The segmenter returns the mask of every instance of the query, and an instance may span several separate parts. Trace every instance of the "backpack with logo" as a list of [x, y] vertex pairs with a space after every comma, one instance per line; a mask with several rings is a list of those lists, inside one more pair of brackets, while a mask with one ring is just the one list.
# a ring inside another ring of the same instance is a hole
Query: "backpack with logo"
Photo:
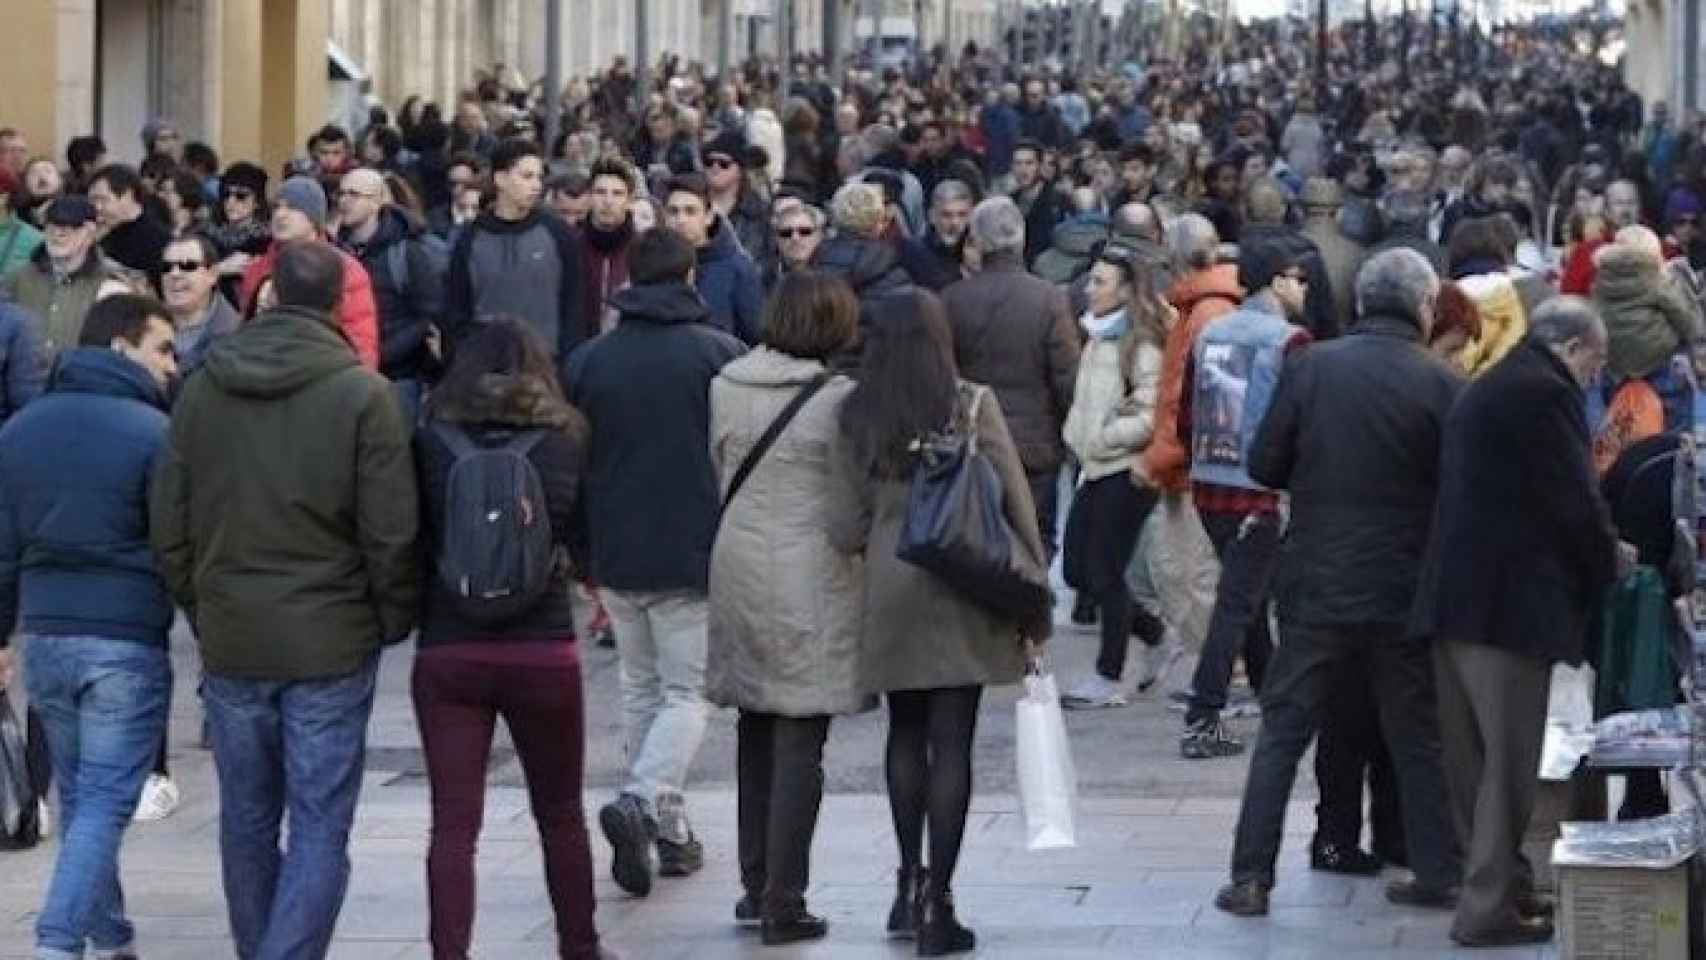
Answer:
[[434, 423], [431, 429], [446, 443], [454, 457], [447, 479], [441, 525], [442, 536], [436, 561], [437, 577], [459, 617], [486, 626], [499, 626], [532, 610], [550, 587], [554, 564], [554, 540], [542, 479], [528, 456], [545, 434], [540, 430], [522, 432], [501, 445], [479, 447], [463, 429], [450, 424]]

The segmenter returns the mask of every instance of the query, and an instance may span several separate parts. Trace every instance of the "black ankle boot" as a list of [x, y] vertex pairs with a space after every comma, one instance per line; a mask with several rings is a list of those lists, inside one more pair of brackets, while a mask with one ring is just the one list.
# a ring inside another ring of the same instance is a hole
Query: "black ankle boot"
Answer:
[[917, 933], [917, 956], [932, 957], [975, 950], [976, 940], [974, 933], [956, 920], [952, 893], [945, 890], [937, 896], [926, 900], [919, 918]]
[[886, 926], [888, 936], [897, 939], [909, 939], [914, 937], [922, 906], [927, 869], [922, 867], [910, 868], [901, 867], [897, 872], [897, 886], [895, 899]]

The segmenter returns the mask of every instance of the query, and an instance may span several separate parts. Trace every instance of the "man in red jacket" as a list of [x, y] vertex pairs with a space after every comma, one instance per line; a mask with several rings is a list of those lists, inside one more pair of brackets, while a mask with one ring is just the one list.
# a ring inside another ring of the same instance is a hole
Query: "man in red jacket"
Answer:
[[[240, 298], [244, 315], [252, 317], [258, 292], [271, 276], [280, 246], [294, 240], [327, 240], [326, 225], [328, 206], [324, 191], [314, 179], [302, 176], [288, 178], [280, 188], [271, 220], [272, 245], [244, 271], [240, 288]], [[377, 312], [369, 276], [358, 259], [340, 251], [344, 265], [343, 294], [336, 311], [339, 329], [351, 344], [363, 366], [373, 371], [379, 367], [379, 338]]]

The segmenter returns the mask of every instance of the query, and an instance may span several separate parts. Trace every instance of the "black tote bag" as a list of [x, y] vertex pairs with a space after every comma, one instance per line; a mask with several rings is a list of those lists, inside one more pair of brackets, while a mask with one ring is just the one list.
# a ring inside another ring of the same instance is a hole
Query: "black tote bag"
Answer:
[[25, 734], [4, 689], [0, 689], [0, 850], [28, 849], [40, 840], [38, 817], [38, 796], [31, 773]]
[[983, 607], [1012, 620], [1027, 623], [1050, 610], [1053, 595], [1045, 572], [1007, 521], [1003, 508], [1003, 486], [996, 468], [978, 448], [977, 413], [985, 389], [975, 387], [964, 432], [920, 442], [896, 549], [898, 558], [935, 574]]

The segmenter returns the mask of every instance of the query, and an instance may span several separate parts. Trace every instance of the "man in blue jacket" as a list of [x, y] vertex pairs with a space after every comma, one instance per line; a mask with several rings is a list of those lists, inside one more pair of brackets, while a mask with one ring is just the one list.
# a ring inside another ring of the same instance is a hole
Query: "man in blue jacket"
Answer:
[[689, 242], [665, 228], [636, 237], [629, 252], [630, 286], [614, 294], [608, 303], [622, 314], [618, 326], [575, 351], [568, 368], [569, 399], [588, 417], [592, 431], [585, 489], [591, 579], [599, 585], [612, 621], [621, 663], [624, 732], [631, 768], [618, 799], [600, 810], [600, 824], [614, 849], [612, 872], [619, 886], [634, 896], [646, 896], [652, 887], [652, 845], [656, 845], [659, 874], [683, 877], [701, 868], [704, 854], [689, 825], [682, 789], [705, 728], [704, 676], [706, 667], [709, 560], [719, 515], [720, 493], [709, 455], [709, 385], [723, 366], [743, 352], [743, 344], [714, 326], [692, 282], [695, 258]]
[[[94, 304], [82, 325], [78, 348], [63, 354], [48, 393], [12, 418], [0, 434], [0, 623], [20, 625], [29, 697], [43, 720], [61, 799], [62, 838], [56, 868], [36, 923], [37, 957], [81, 957], [89, 943], [100, 956], [134, 956], [134, 929], [126, 918], [117, 869], [118, 848], [153, 763], [166, 726], [172, 682], [167, 641], [174, 613], [148, 538], [147, 495], [152, 467], [167, 435], [166, 388], [176, 369], [173, 326], [166, 306], [150, 298], [122, 294]], [[15, 657], [0, 634], [0, 687], [10, 682]]]
[[692, 173], [670, 177], [665, 186], [665, 225], [690, 243], [696, 251], [696, 288], [710, 311], [710, 322], [750, 345], [756, 343], [762, 329], [763, 289], [761, 275], [753, 260], [741, 246], [732, 223], [712, 206], [708, 182], [703, 174]]

